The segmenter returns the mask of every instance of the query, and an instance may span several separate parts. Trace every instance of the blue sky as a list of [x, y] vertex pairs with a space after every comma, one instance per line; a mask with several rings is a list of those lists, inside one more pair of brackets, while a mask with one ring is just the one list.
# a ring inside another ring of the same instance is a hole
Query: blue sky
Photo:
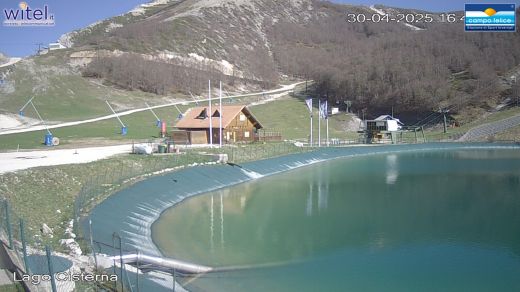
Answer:
[[[35, 53], [38, 43], [48, 44], [57, 40], [59, 36], [67, 32], [84, 27], [94, 22], [126, 12], [139, 4], [149, 2], [145, 0], [31, 0], [25, 0], [31, 8], [40, 8], [47, 4], [51, 13], [55, 15], [55, 27], [7, 27], [0, 24], [0, 52], [4, 53], [10, 56], [27, 56]], [[513, 2], [518, 4], [518, 0], [490, 0], [486, 1], [474, 0], [430, 0], [426, 1], [406, 0], [333, 0], [333, 2], [342, 3], [367, 5], [376, 4], [382, 4], [397, 7], [415, 8], [433, 11], [446, 11], [463, 10], [464, 3], [498, 3]], [[21, 0], [0, 0], [0, 22], [5, 20], [4, 9], [17, 8]]]

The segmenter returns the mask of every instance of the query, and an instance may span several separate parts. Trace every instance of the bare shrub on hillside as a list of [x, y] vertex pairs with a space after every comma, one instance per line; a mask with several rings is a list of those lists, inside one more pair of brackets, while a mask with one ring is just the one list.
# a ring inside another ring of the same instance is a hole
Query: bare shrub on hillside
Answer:
[[520, 63], [520, 36], [518, 32], [513, 34], [469, 34], [460, 29], [460, 25], [435, 23], [426, 25], [425, 31], [412, 31], [404, 25], [395, 23], [361, 24], [348, 23], [344, 17], [347, 8], [327, 3], [328, 18], [317, 19], [304, 26], [289, 22], [280, 22], [268, 32], [273, 44], [274, 56], [282, 71], [316, 81], [318, 95], [327, 97], [332, 101], [352, 100], [356, 109], [370, 108], [374, 110], [395, 106], [404, 111], [438, 107], [446, 103], [457, 103], [463, 99], [470, 104], [478, 105], [500, 93], [499, 76]]
[[208, 80], [219, 80], [225, 83], [231, 83], [236, 80], [264, 87], [270, 87], [274, 85], [273, 83], [241, 79], [225, 75], [210, 66], [199, 65], [195, 67], [191, 64], [191, 67], [143, 59], [139, 54], [123, 54], [122, 56], [116, 57], [104, 57], [94, 59], [83, 71], [83, 76], [87, 77], [102, 78], [111, 83], [120, 87], [131, 90], [139, 90], [156, 94], [162, 95], [173, 92], [201, 94], [200, 93], [206, 92]]

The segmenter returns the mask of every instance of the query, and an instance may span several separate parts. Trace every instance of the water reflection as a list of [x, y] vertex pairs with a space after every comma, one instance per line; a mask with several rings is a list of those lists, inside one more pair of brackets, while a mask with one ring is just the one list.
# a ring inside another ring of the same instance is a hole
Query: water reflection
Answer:
[[394, 154], [386, 156], [386, 184], [392, 185], [396, 183], [397, 180], [399, 175], [398, 163], [398, 159], [396, 154]]
[[[418, 153], [405, 155], [383, 155], [375, 157], [333, 161], [254, 181], [193, 198], [165, 212], [153, 227], [154, 241], [166, 255], [207, 265], [236, 265], [308, 258], [337, 250], [353, 249], [384, 250], [417, 243], [453, 242], [462, 245], [482, 245], [509, 250], [520, 256], [520, 238], [517, 233], [520, 222], [520, 185], [518, 177], [520, 170], [520, 157], [494, 160], [456, 159], [457, 153], [450, 155], [445, 153], [431, 154]], [[430, 165], [430, 169], [424, 170], [424, 165]], [[479, 172], [472, 171], [479, 165]], [[493, 155], [487, 151], [481, 155]]]
[[223, 194], [224, 193], [220, 192], [220, 221], [221, 227], [220, 225], [221, 233], [221, 247], [224, 247], [224, 209]]
[[313, 212], [313, 184], [312, 180], [309, 184], [309, 192], [307, 200], [306, 209], [306, 215], [308, 216], [312, 216]]
[[329, 193], [329, 173], [328, 168], [324, 168], [319, 172], [318, 187], [318, 211], [321, 211], [327, 209], [328, 205]]
[[[318, 172], [318, 178], [316, 179], [313, 175], [309, 176], [308, 181], [309, 190], [307, 196], [305, 212], [306, 216], [310, 217], [314, 215], [314, 202], [315, 188], [317, 191], [317, 207], [318, 215], [321, 211], [325, 211], [328, 207], [329, 195], [329, 187], [330, 183], [327, 171], [326, 170]], [[316, 189], [315, 187], [315, 183], [317, 184]]]

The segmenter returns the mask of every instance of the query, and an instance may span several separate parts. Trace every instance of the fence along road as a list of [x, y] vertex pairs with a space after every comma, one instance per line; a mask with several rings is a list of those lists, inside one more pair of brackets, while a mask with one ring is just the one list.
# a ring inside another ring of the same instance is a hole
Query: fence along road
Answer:
[[[96, 118], [79, 121], [69, 122], [53, 125], [48, 125], [48, 127], [41, 125], [34, 126], [22, 129], [18, 129], [8, 130], [0, 132], [0, 135], [4, 135], [11, 134], [28, 132], [37, 131], [48, 129], [52, 129], [65, 127], [78, 125], [116, 118], [118, 116], [124, 116], [132, 114], [139, 112], [147, 111], [151, 109], [155, 109], [173, 106], [177, 105], [197, 103], [200, 102], [204, 102], [204, 98], [199, 100], [186, 100], [169, 103], [167, 104], [141, 108], [130, 110], [118, 113]], [[281, 88], [273, 90], [261, 92], [222, 97], [222, 99], [229, 99], [252, 96], [268, 94], [274, 94], [278, 93], [289, 92], [293, 90], [298, 85], [305, 83], [305, 81], [283, 86]], [[213, 98], [210, 100], [219, 100], [218, 96], [217, 98]]]
[[518, 115], [508, 118], [494, 122], [488, 123], [471, 129], [457, 140], [463, 142], [470, 141], [474, 141], [484, 137], [491, 136], [506, 130], [520, 125], [520, 113]]

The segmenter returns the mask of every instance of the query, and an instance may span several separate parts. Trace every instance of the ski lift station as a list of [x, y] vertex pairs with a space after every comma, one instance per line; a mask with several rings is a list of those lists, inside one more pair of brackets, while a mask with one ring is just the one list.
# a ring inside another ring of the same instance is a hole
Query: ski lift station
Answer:
[[365, 141], [368, 143], [377, 143], [386, 144], [390, 143], [394, 144], [397, 143], [397, 133], [401, 130], [404, 125], [399, 119], [395, 118], [390, 115], [382, 115], [373, 120], [365, 120], [363, 126], [363, 130], [359, 132], [364, 135]]

